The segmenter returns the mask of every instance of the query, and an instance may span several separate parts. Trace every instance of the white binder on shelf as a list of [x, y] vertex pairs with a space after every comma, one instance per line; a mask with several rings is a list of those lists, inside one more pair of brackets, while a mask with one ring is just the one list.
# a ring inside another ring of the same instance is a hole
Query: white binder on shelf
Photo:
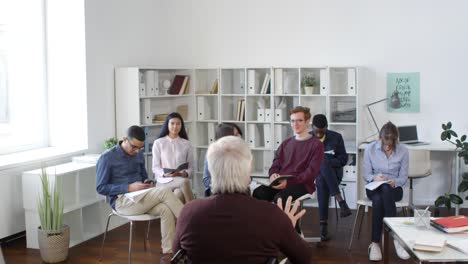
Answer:
[[285, 129], [284, 126], [280, 125], [275, 125], [274, 137], [275, 139], [275, 146], [277, 147], [282, 143], [283, 139], [286, 135]]
[[273, 113], [273, 109], [268, 108], [263, 110], [265, 110], [265, 120], [263, 121], [267, 122], [271, 122], [272, 120]]
[[348, 165], [343, 167], [343, 180], [350, 181], [356, 180], [357, 176], [357, 171], [356, 166]]
[[160, 95], [159, 80], [159, 71], [154, 71], [154, 88], [151, 95], [153, 96], [157, 96]]
[[286, 121], [286, 108], [281, 108], [277, 109], [274, 109], [275, 113], [275, 118], [274, 116], [275, 122], [279, 122]]
[[347, 74], [348, 82], [347, 89], [348, 95], [355, 95], [356, 93], [356, 78], [355, 69], [348, 69]]
[[271, 125], [269, 124], [263, 124], [264, 143], [264, 147], [267, 148], [271, 148], [272, 144], [272, 136]]
[[139, 93], [140, 97], [142, 97], [146, 96], [146, 86], [144, 73], [141, 71], [139, 71]]
[[151, 124], [152, 122], [151, 105], [151, 100], [149, 99], [143, 99], [144, 117], [143, 123], [146, 124]]
[[253, 148], [258, 147], [260, 143], [259, 134], [258, 128], [256, 124], [248, 124], [248, 142], [249, 146]]
[[146, 94], [146, 96], [153, 96], [154, 94], [155, 87], [154, 84], [154, 75], [155, 71], [151, 70], [146, 70], [145, 73]]
[[208, 144], [210, 144], [214, 142], [215, 140], [215, 123], [208, 123], [208, 128], [207, 126], [208, 132]]
[[275, 94], [277, 95], [281, 95], [284, 93], [283, 88], [283, 69], [275, 69], [274, 73], [275, 83]]
[[211, 112], [210, 114], [211, 108], [209, 104], [209, 100], [206, 97], [200, 96], [198, 96], [197, 99], [197, 120], [209, 120], [211, 117]]
[[257, 109], [257, 121], [262, 122], [266, 121], [265, 120], [265, 109], [259, 109], [261, 108]]
[[248, 70], [248, 94], [258, 94], [259, 84], [259, 75], [257, 71], [255, 70]]
[[320, 94], [323, 95], [328, 95], [329, 93], [329, 78], [328, 73], [326, 69], [321, 69], [320, 72]]

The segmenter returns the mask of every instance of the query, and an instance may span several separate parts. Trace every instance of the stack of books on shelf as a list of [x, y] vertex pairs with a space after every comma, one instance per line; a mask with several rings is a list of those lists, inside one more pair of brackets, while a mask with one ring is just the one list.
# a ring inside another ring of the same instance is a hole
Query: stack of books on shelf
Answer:
[[168, 90], [168, 94], [175, 95], [182, 95], [188, 92], [189, 78], [189, 76], [183, 75], [176, 75], [174, 78], [174, 79], [171, 86]]
[[455, 215], [457, 216], [452, 216], [439, 218], [435, 219], [431, 219], [431, 225], [437, 229], [438, 229], [446, 233], [457, 233], [468, 232], [468, 217], [463, 215]]
[[245, 121], [245, 100], [243, 99], [241, 99], [237, 101], [236, 116], [236, 121]]

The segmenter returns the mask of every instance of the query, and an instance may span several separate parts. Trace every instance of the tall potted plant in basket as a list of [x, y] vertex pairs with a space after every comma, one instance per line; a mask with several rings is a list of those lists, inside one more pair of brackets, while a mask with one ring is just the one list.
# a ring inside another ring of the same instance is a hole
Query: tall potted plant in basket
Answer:
[[38, 243], [42, 260], [47, 263], [54, 263], [63, 261], [67, 258], [68, 254], [70, 238], [70, 233], [69, 226], [63, 224], [64, 204], [57, 184], [50, 182], [45, 168], [42, 168], [41, 181], [42, 193], [38, 202], [38, 212], [40, 220], [40, 227], [38, 227]]

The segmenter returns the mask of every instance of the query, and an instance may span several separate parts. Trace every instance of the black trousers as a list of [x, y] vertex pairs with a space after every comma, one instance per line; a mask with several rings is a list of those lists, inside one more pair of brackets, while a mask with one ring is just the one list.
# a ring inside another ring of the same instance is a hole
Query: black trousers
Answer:
[[380, 187], [372, 191], [366, 190], [367, 197], [372, 201], [372, 242], [380, 243], [383, 224], [383, 217], [396, 217], [396, 207], [395, 203], [401, 200], [403, 196], [403, 191], [401, 187], [392, 188], [389, 184], [382, 184]]
[[319, 208], [319, 215], [321, 221], [327, 222], [328, 218], [329, 200], [330, 196], [335, 196], [336, 194], [340, 194], [339, 185], [341, 181], [337, 174], [337, 170], [334, 168], [332, 168], [327, 160], [324, 160], [321, 165], [319, 177], [316, 178], [317, 195]]
[[288, 197], [292, 196], [293, 201], [302, 196], [308, 193], [306, 189], [301, 183], [297, 185], [291, 185], [281, 190], [279, 190], [266, 186], [260, 186], [255, 189], [252, 196], [259, 200], [263, 200], [272, 201], [276, 203], [278, 198], [281, 198], [283, 203], [283, 209], [285, 204]]

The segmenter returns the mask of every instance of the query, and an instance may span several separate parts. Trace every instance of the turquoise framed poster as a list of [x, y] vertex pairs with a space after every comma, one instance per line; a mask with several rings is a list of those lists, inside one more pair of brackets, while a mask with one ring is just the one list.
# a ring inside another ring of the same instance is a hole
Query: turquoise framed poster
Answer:
[[387, 73], [387, 112], [415, 113], [420, 111], [420, 72], [414, 72], [412, 73]]

